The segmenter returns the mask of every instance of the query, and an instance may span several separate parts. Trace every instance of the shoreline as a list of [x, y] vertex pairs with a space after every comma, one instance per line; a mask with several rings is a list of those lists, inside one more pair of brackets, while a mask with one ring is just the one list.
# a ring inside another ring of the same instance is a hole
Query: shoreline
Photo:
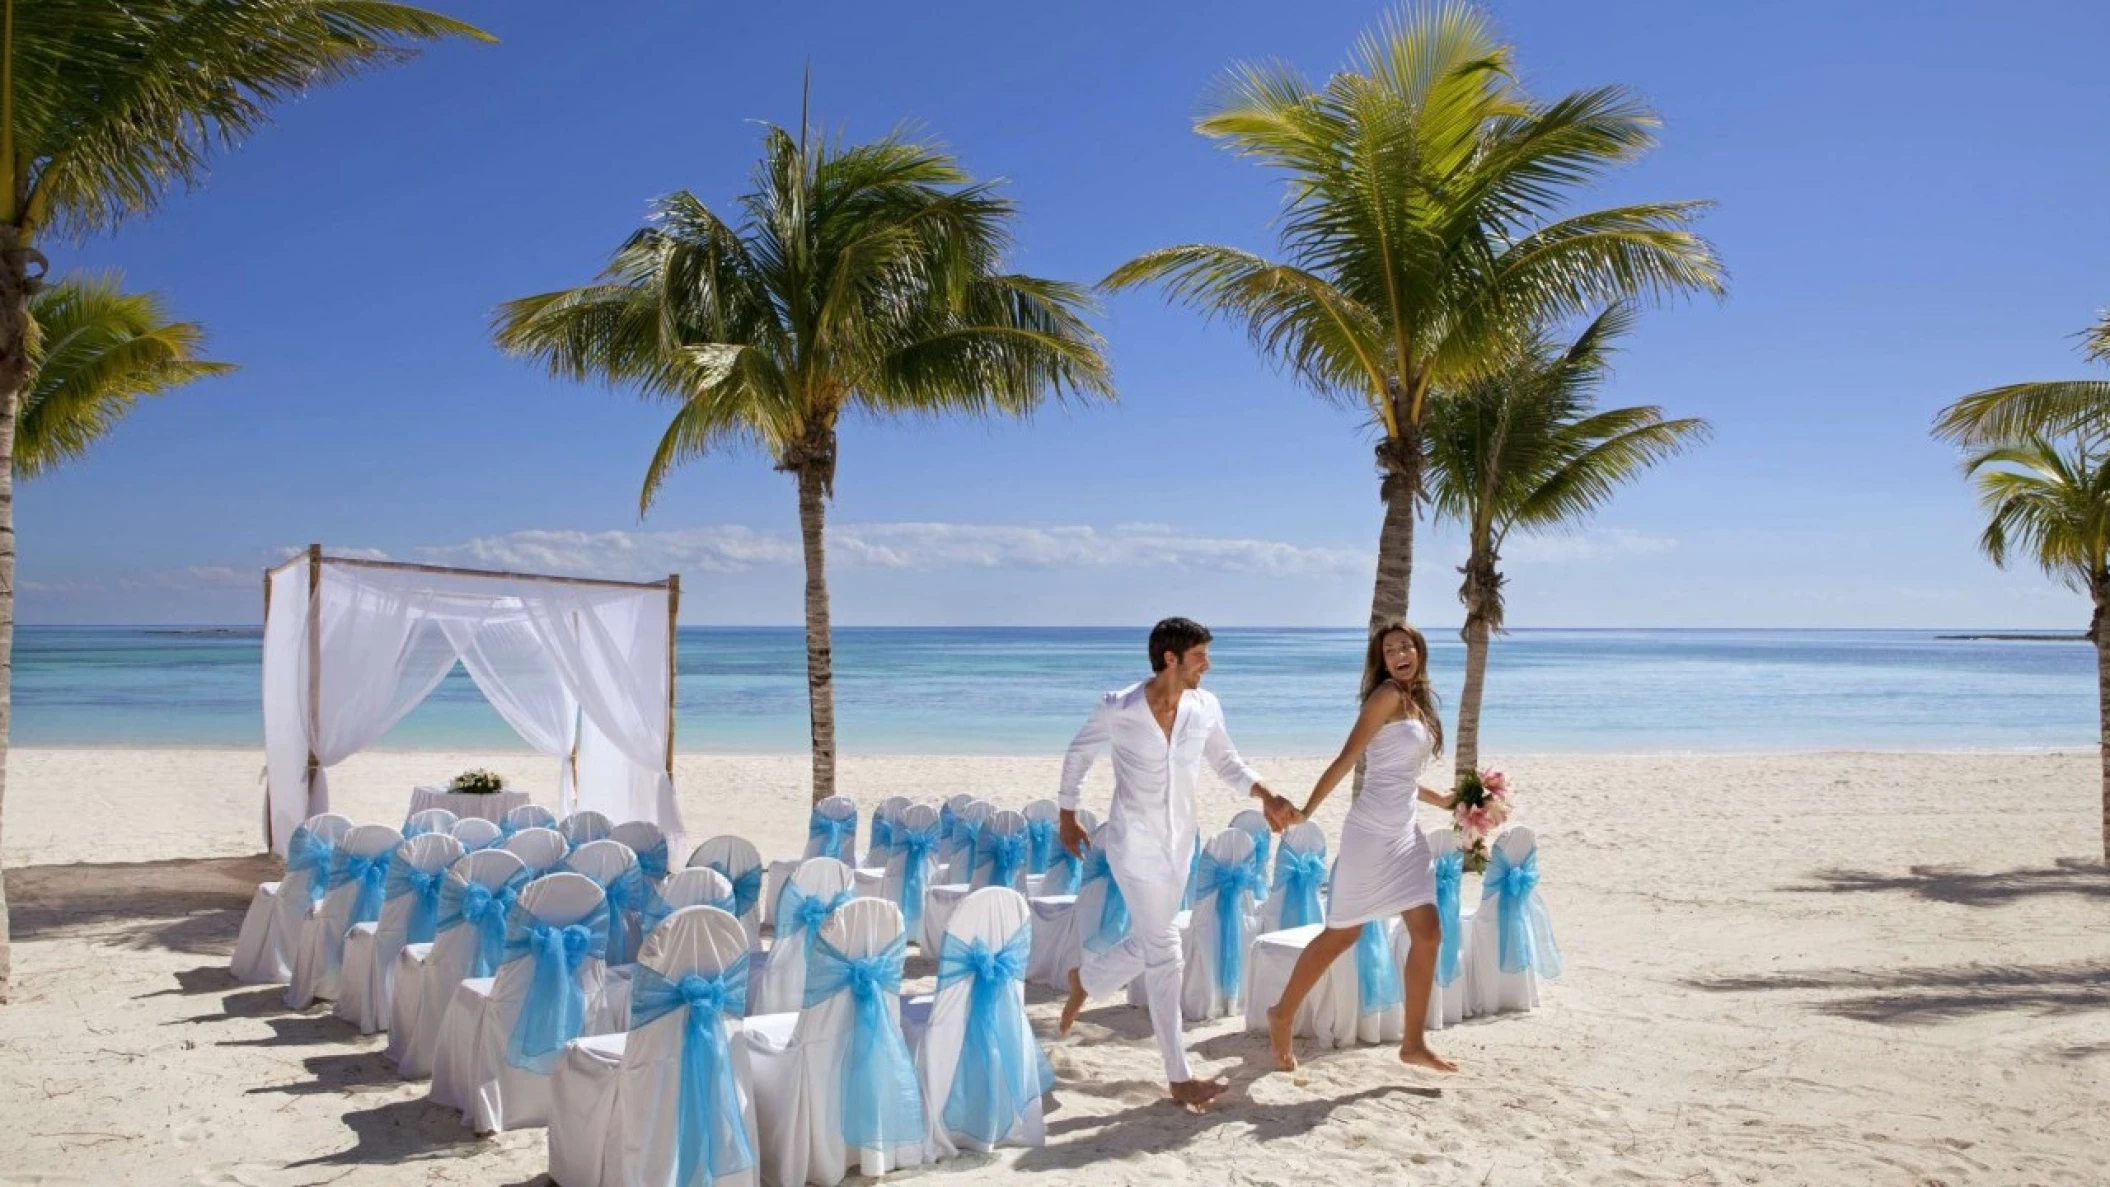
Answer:
[[[2096, 753], [2098, 744], [2084, 743], [2071, 745], [1950, 747], [1923, 748], [1868, 746], [1717, 750], [1503, 750], [1492, 752], [1494, 757], [1535, 761], [1619, 759], [1779, 759], [1867, 756], [1989, 756], [2076, 755]], [[252, 753], [261, 757], [264, 746], [211, 743], [9, 743], [10, 753]], [[1029, 761], [1061, 757], [1061, 746], [1040, 751], [844, 750], [838, 746], [838, 761], [921, 759], [1011, 761]], [[373, 747], [353, 755], [399, 756], [488, 754], [531, 760], [546, 757], [526, 748], [450, 745], [425, 747]], [[759, 750], [691, 749], [676, 747], [676, 759], [728, 760], [806, 759], [808, 750]], [[1246, 756], [1284, 761], [1331, 761], [1333, 751], [1252, 749]]]

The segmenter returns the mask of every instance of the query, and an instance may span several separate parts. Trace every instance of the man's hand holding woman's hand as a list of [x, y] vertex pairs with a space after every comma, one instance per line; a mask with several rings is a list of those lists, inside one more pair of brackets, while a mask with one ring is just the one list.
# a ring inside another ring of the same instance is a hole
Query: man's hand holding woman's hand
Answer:
[[1303, 814], [1284, 797], [1257, 787], [1255, 795], [1263, 800], [1263, 814], [1269, 827], [1273, 832], [1280, 833], [1303, 820]]

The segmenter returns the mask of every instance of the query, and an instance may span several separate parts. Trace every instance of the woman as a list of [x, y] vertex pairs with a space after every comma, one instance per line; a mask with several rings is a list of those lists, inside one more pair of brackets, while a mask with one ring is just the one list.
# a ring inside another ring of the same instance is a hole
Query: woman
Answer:
[[1360, 715], [1339, 755], [1321, 775], [1301, 811], [1279, 802], [1275, 815], [1284, 820], [1308, 819], [1365, 754], [1368, 759], [1363, 790], [1348, 811], [1326, 910], [1326, 929], [1304, 949], [1277, 1004], [1268, 1013], [1271, 1048], [1282, 1071], [1295, 1070], [1291, 1030], [1300, 1005], [1331, 964], [1355, 945], [1365, 923], [1400, 915], [1412, 944], [1405, 965], [1405, 1036], [1398, 1055], [1403, 1062], [1448, 1073], [1457, 1067], [1427, 1048], [1424, 1031], [1442, 931], [1436, 909], [1433, 856], [1416, 818], [1416, 800], [1449, 810], [1457, 799], [1418, 785], [1418, 778], [1434, 755], [1442, 751], [1442, 727], [1427, 674], [1427, 643], [1418, 629], [1396, 622], [1374, 632], [1367, 651]]

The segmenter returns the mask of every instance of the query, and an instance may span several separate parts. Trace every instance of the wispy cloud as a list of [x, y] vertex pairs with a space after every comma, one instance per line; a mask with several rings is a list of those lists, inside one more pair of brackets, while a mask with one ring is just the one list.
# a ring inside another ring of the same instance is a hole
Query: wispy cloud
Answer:
[[459, 544], [420, 547], [415, 550], [417, 560], [468, 567], [648, 580], [676, 572], [736, 573], [798, 562], [801, 553], [795, 542], [736, 525], [656, 532], [544, 530], [532, 529], [476, 538]]

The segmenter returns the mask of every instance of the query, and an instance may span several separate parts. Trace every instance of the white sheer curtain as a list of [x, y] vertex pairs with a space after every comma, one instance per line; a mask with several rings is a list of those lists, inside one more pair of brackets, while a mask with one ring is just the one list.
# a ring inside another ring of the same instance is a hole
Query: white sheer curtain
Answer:
[[293, 830], [308, 817], [328, 809], [327, 802], [314, 803], [305, 784], [307, 745], [305, 718], [308, 691], [302, 677], [308, 610], [308, 565], [303, 558], [272, 572], [268, 580], [263, 661], [263, 710], [267, 776], [266, 845], [283, 855]]
[[462, 618], [445, 619], [446, 629], [468, 674], [501, 717], [534, 749], [557, 760], [557, 810], [561, 816], [574, 810], [575, 787], [570, 757], [577, 739], [579, 704], [525, 615], [516, 610], [506, 617], [477, 622]]

